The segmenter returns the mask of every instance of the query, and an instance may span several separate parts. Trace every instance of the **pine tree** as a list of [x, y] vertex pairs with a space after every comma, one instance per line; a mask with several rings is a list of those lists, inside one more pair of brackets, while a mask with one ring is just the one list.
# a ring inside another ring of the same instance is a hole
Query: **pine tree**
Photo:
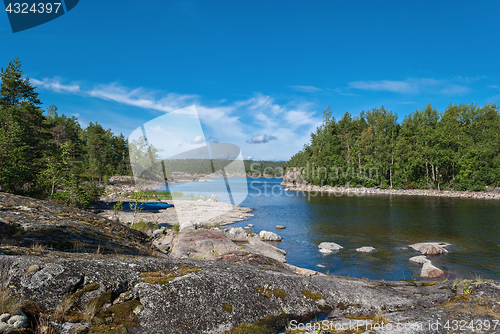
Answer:
[[29, 190], [24, 187], [32, 188], [35, 184], [37, 173], [43, 169], [43, 152], [48, 142], [49, 138], [43, 113], [38, 95], [27, 77], [23, 78], [20, 60], [17, 58], [10, 62], [6, 69], [0, 69], [0, 104], [2, 121], [0, 125], [0, 142], [7, 143], [17, 146], [8, 152], [4, 146], [0, 157], [0, 161], [1, 186], [13, 192], [21, 192]]

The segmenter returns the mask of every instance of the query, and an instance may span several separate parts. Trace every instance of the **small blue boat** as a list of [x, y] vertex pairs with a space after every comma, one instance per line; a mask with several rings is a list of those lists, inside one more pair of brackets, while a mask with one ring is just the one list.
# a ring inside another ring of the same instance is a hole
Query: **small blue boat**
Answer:
[[[139, 203], [138, 208], [144, 210], [157, 210], [169, 208], [174, 206], [171, 204], [159, 202], [142, 202], [144, 203]], [[123, 209], [126, 210], [130, 210], [130, 204], [132, 204], [135, 202], [123, 202]], [[113, 202], [109, 204], [113, 207], [116, 203], [117, 202]]]

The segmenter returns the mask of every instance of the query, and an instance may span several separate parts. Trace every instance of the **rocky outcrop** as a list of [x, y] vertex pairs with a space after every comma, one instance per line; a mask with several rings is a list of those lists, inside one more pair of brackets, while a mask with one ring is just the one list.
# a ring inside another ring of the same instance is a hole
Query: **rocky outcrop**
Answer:
[[[91, 323], [91, 333], [105, 333], [110, 330], [126, 330], [130, 333], [164, 333], [167, 328], [169, 333], [223, 333], [232, 329], [253, 328], [255, 332], [271, 332], [281, 330], [293, 320], [301, 322], [326, 313], [331, 319], [360, 316], [368, 318], [375, 316], [381, 310], [384, 317], [398, 317], [400, 323], [411, 323], [418, 319], [425, 319], [430, 314], [438, 314], [443, 319], [451, 318], [467, 320], [474, 319], [494, 319], [500, 310], [500, 282], [487, 282], [475, 285], [464, 302], [473, 303], [475, 299], [483, 301], [473, 309], [460, 305], [460, 313], [455, 313], [453, 306], [463, 300], [452, 299], [456, 294], [456, 287], [450, 282], [427, 284], [420, 282], [399, 281], [395, 282], [377, 281], [321, 275], [305, 276], [298, 275], [283, 267], [260, 263], [255, 265], [212, 261], [181, 259], [130, 258], [90, 260], [59, 258], [0, 256], [1, 275], [10, 286], [29, 300], [52, 312], [70, 295], [73, 301], [62, 322], [86, 323], [82, 314], [89, 305], [95, 305], [95, 315]], [[34, 265], [40, 266], [36, 272], [29, 269]], [[38, 273], [49, 270], [50, 276]]]
[[0, 236], [2, 244], [19, 248], [31, 248], [36, 244], [40, 245], [39, 250], [43, 249], [76, 253], [108, 253], [137, 254], [151, 251], [147, 239], [147, 235], [139, 231], [131, 229], [125, 225], [89, 212], [46, 201], [4, 193], [0, 193]]
[[318, 245], [318, 247], [320, 252], [324, 254], [327, 254], [341, 250], [343, 247], [333, 242], [323, 242]]
[[[172, 241], [171, 246], [171, 251], [169, 256], [175, 258], [188, 258], [213, 260], [224, 254], [239, 251], [243, 251], [273, 259], [282, 263], [286, 263], [286, 251], [280, 249], [261, 240], [259, 236], [254, 236], [247, 234], [242, 228], [232, 228], [233, 234], [220, 230], [203, 229], [193, 230], [187, 230], [176, 235]], [[232, 236], [238, 241], [244, 241], [244, 243], [236, 244], [229, 238]], [[243, 230], [244, 234], [234, 232], [239, 231]]]
[[226, 237], [223, 231], [219, 230], [197, 229], [199, 230], [187, 230], [176, 235], [172, 241], [170, 257], [177, 258], [184, 258], [207, 259], [213, 260], [219, 255], [226, 253], [240, 250], [240, 247]]
[[180, 231], [189, 230], [193, 230], [197, 229], [197, 225], [191, 221], [184, 221], [186, 222], [181, 222], [179, 225], [179, 229]]
[[283, 178], [283, 180], [281, 184], [282, 185], [286, 187], [299, 187], [306, 186], [309, 184], [304, 178], [305, 173], [303, 168], [299, 168], [295, 167], [291, 169], [287, 169]]
[[5, 313], [0, 315], [0, 333], [7, 333], [12, 330], [17, 329], [26, 328], [27, 326], [27, 318], [25, 314], [21, 311], [20, 310], [15, 314], [10, 315], [12, 314]]
[[427, 243], [421, 243], [413, 244], [409, 246], [415, 250], [420, 252], [424, 255], [437, 255], [449, 252], [445, 249], [445, 247], [450, 245], [450, 244], [443, 242], [435, 243], [437, 242], [431, 242]]
[[251, 252], [265, 256], [276, 260], [282, 263], [286, 263], [286, 256], [287, 252], [283, 250], [261, 240], [259, 236], [255, 236], [248, 239], [248, 244], [244, 244], [241, 246]]
[[244, 242], [248, 241], [248, 238], [253, 235], [252, 234], [248, 232], [243, 228], [239, 227], [235, 228], [236, 227], [231, 227], [225, 230], [224, 231], [225, 235], [232, 241], [239, 241]]
[[273, 232], [262, 230], [259, 234], [260, 238], [265, 241], [281, 241], [283, 238], [277, 234]]
[[423, 278], [440, 278], [444, 276], [445, 275], [444, 271], [443, 271], [432, 264], [431, 260], [429, 260], [426, 256], [422, 255], [420, 256], [416, 256], [409, 259], [411, 261], [418, 264], [422, 264], [423, 266], [422, 267], [420, 276]]

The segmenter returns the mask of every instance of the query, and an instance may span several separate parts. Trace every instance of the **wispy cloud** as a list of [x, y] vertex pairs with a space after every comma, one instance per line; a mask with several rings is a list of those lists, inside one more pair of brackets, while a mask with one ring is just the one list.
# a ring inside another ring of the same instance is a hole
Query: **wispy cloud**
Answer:
[[[258, 93], [246, 99], [229, 102], [224, 100], [207, 103], [201, 101], [202, 97], [192, 94], [167, 93], [140, 88], [128, 88], [115, 83], [109, 84], [91, 85], [80, 83], [65, 83], [59, 78], [36, 80], [37, 85], [41, 88], [64, 94], [71, 94], [114, 102], [147, 110], [154, 110], [164, 112], [171, 112], [191, 105], [195, 105], [201, 120], [207, 130], [205, 137], [209, 138], [206, 142], [231, 142], [240, 146], [244, 152], [260, 159], [269, 159], [276, 156], [277, 151], [282, 159], [286, 159], [297, 152], [309, 139], [310, 134], [321, 122], [321, 118], [315, 116], [314, 105], [307, 103], [298, 104], [293, 101], [282, 104], [276, 102], [272, 97]], [[270, 143], [266, 145], [252, 145], [258, 143]], [[263, 135], [252, 137], [256, 132]], [[128, 130], [132, 131], [137, 125], [133, 121], [134, 127]]]
[[[402, 81], [387, 80], [371, 81], [355, 81], [348, 84], [351, 89], [375, 91], [386, 91], [403, 94], [419, 94], [424, 92], [435, 93], [446, 95], [461, 95], [469, 92], [470, 88], [466, 86], [457, 84], [452, 81], [444, 79], [445, 80], [439, 80], [432, 78], [410, 78]], [[471, 82], [460, 77], [455, 81], [466, 82]]]
[[322, 89], [314, 86], [307, 86], [297, 85], [288, 86], [296, 91], [304, 92], [309, 93], [314, 93], [322, 91]]
[[328, 89], [328, 91], [332, 92], [338, 95], [345, 96], [353, 96], [357, 95], [353, 93], [352, 92], [343, 90], [337, 87], [333, 89]]
[[468, 87], [457, 85], [449, 85], [440, 90], [440, 93], [446, 95], [462, 95], [467, 93], [471, 91], [472, 90]]
[[76, 93], [80, 91], [80, 86], [76, 84], [67, 85], [61, 84], [59, 79], [57, 78], [53, 78], [55, 79], [45, 79], [41, 81], [36, 79], [30, 79], [31, 82], [36, 86], [40, 87], [57, 92], [61, 92]]
[[273, 140], [277, 140], [277, 137], [264, 134], [261, 134], [263, 135], [252, 137], [252, 138], [247, 140], [246, 142], [250, 144], [259, 144], [268, 143], [268, 142]]

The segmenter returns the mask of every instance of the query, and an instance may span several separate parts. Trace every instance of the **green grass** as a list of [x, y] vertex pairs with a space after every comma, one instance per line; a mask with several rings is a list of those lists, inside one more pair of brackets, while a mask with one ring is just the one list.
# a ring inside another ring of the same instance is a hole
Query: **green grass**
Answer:
[[153, 231], [154, 230], [158, 229], [159, 227], [157, 223], [145, 222], [144, 220], [140, 220], [140, 221], [133, 224], [133, 229], [140, 230], [138, 231], [146, 232], [149, 230]]

